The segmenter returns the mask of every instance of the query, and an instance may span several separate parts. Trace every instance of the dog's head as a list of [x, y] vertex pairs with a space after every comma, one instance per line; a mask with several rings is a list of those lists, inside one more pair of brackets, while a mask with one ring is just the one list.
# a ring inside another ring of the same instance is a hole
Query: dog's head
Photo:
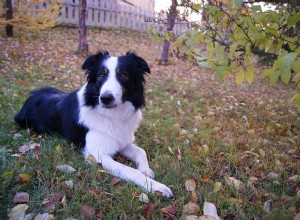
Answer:
[[84, 94], [85, 98], [85, 105], [94, 107], [98, 105], [103, 108], [114, 108], [128, 101], [137, 109], [143, 107], [145, 103], [144, 96], [144, 86], [145, 80], [144, 75], [147, 73], [151, 73], [149, 67], [145, 60], [134, 53], [128, 52], [125, 56], [114, 57], [110, 56], [108, 52], [104, 51], [91, 56], [86, 59], [82, 66], [82, 70], [86, 70], [87, 78], [87, 86]]

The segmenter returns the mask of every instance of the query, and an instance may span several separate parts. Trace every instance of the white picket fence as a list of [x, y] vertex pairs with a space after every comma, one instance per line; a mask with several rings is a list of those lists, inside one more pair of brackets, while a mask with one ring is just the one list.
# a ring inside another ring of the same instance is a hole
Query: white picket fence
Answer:
[[[122, 5], [114, 3], [108, 0], [88, 0], [86, 24], [91, 27], [96, 27], [118, 29], [122, 28], [127, 29], [133, 30], [141, 32], [146, 32], [151, 26], [154, 33], [158, 33], [163, 32], [166, 28], [166, 19], [158, 16], [153, 13], [131, 6]], [[61, 23], [67, 25], [77, 25], [79, 17], [78, 4], [78, 0], [65, 0], [62, 6], [62, 12], [60, 18]], [[173, 31], [175, 35], [179, 35], [183, 32], [189, 28], [187, 22], [183, 21], [176, 21]], [[160, 25], [152, 21], [159, 20]]]

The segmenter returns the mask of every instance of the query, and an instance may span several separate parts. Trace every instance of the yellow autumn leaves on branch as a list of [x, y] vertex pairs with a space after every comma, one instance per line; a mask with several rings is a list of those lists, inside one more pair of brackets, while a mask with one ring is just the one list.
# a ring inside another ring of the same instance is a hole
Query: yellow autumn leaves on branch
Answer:
[[[38, 0], [20, 0], [18, 1], [14, 1], [14, 4], [12, 5], [13, 13], [13, 18], [9, 20], [6, 19], [5, 16], [0, 17], [0, 25], [4, 25], [9, 24], [14, 26], [20, 28], [31, 30], [37, 30], [44, 29], [55, 26], [59, 21], [58, 17], [61, 11], [61, 6], [62, 0], [50, 0], [46, 1]], [[6, 13], [8, 7], [3, 7], [4, 3], [0, 1], [0, 14], [2, 15]]]

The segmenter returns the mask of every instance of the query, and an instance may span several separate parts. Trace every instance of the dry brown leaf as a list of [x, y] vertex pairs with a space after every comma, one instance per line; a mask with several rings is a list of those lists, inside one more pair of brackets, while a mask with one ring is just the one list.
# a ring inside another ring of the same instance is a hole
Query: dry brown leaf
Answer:
[[90, 206], [86, 204], [82, 205], [80, 208], [80, 212], [84, 219], [85, 218], [94, 218], [95, 216], [95, 209]]
[[39, 144], [35, 143], [34, 143], [29, 146], [30, 150], [31, 150], [35, 153], [34, 154], [38, 155], [41, 154], [42, 150], [41, 146]]
[[226, 215], [222, 217], [222, 220], [235, 220], [236, 218], [235, 214], [231, 213], [230, 213], [226, 214]]
[[143, 215], [146, 220], [148, 220], [152, 219], [152, 218], [154, 211], [155, 206], [154, 203], [150, 202], [151, 203], [147, 203], [144, 208], [144, 215]]
[[225, 176], [224, 179], [225, 179], [225, 183], [229, 186], [231, 186], [235, 188], [236, 190], [240, 190], [244, 188], [244, 184], [240, 181], [236, 179], [233, 177]]
[[19, 204], [28, 203], [29, 201], [29, 194], [26, 192], [20, 192], [16, 194], [15, 195], [13, 201], [15, 204]]
[[101, 209], [97, 209], [95, 212], [95, 214], [96, 218], [101, 220], [103, 216], [103, 213]]
[[165, 217], [169, 219], [171, 219], [175, 216], [176, 212], [177, 211], [175, 206], [171, 205], [160, 209], [160, 211], [164, 216]]
[[195, 191], [192, 191], [191, 194], [190, 198], [191, 202], [196, 203], [197, 203], [198, 200], [197, 195]]
[[115, 186], [116, 185], [121, 181], [119, 178], [113, 177], [112, 182], [111, 180], [111, 185]]
[[184, 206], [182, 212], [182, 218], [185, 219], [183, 218], [189, 215], [199, 215], [200, 213], [200, 208], [196, 203], [190, 202]]
[[196, 183], [194, 179], [188, 179], [187, 181], [186, 179], [184, 186], [185, 184], [185, 190], [189, 192], [194, 191], [195, 191], [196, 187]]
[[300, 220], [300, 212], [298, 213], [294, 216], [293, 220]]

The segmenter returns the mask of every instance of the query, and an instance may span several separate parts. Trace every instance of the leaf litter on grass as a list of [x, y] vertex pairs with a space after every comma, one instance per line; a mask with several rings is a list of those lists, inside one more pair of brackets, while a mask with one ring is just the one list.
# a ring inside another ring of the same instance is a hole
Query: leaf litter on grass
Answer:
[[[264, 218], [267, 213], [263, 210], [267, 201], [273, 201], [268, 218], [280, 215], [289, 218], [297, 215], [295, 209], [299, 204], [296, 197], [299, 193], [299, 174], [300, 118], [294, 108], [286, 104], [294, 89], [280, 84], [270, 88], [264, 80], [258, 77], [253, 85], [242, 84], [236, 87], [234, 79], [226, 78], [222, 84], [215, 79], [215, 74], [209, 71], [200, 69], [174, 57], [170, 59], [168, 66], [157, 66], [161, 45], [151, 44], [147, 36], [134, 32], [94, 29], [89, 29], [91, 54], [100, 49], [106, 49], [113, 55], [125, 54], [128, 50], [132, 50], [147, 60], [152, 73], [147, 77], [146, 96], [148, 104], [144, 113], [144, 120], [138, 132], [137, 140], [145, 149], [152, 160], [150, 164], [154, 166], [157, 178], [163, 182], [172, 185], [175, 195], [175, 199], [168, 201], [150, 197], [150, 203], [155, 202], [155, 208], [149, 205], [144, 214], [148, 218], [160, 218], [164, 216], [180, 218], [184, 206], [190, 201], [200, 206], [204, 204], [205, 199], [215, 204], [221, 217], [233, 213], [238, 218]], [[11, 40], [0, 35], [1, 51], [0, 73], [3, 77], [1, 95], [11, 98], [10, 102], [17, 106], [21, 106], [23, 100], [29, 95], [29, 91], [44, 85], [55, 86], [66, 91], [74, 90], [84, 83], [85, 79], [80, 67], [85, 57], [75, 54], [77, 42], [77, 29], [60, 27], [37, 32], [32, 35], [21, 33]], [[26, 147], [28, 140], [22, 142], [22, 133], [14, 126], [12, 121], [3, 120], [3, 126], [9, 127], [11, 139], [4, 138], [0, 144], [13, 150], [11, 154], [19, 157], [18, 162], [11, 156], [12, 164], [7, 166], [0, 174], [5, 177], [12, 173], [5, 183], [12, 179], [20, 185], [11, 187], [29, 187], [28, 193], [32, 199], [32, 186], [38, 182], [44, 181], [51, 191], [64, 190], [59, 188], [65, 181], [69, 181], [71, 176], [74, 184], [72, 194], [68, 194], [65, 201], [76, 201], [72, 204], [79, 210], [82, 205], [90, 203], [94, 210], [101, 210], [101, 215], [110, 217], [113, 211], [124, 216], [143, 215], [140, 202], [122, 209], [126, 201], [131, 201], [131, 195], [122, 200], [121, 194], [141, 195], [142, 191], [132, 187], [110, 188], [115, 182], [104, 172], [98, 172], [93, 176], [89, 174], [92, 168], [81, 169], [77, 162], [60, 159], [66, 150], [55, 152], [56, 156], [54, 168], [60, 164], [78, 168], [79, 177], [74, 173], [56, 172], [53, 177], [43, 166], [45, 155], [50, 156], [44, 149], [35, 149], [41, 163], [32, 169], [26, 165], [32, 158], [26, 156], [30, 150]], [[3, 110], [7, 116], [16, 112], [17, 108], [3, 102]], [[111, 207], [111, 202], [116, 200], [110, 190], [118, 190], [119, 202], [115, 207]], [[194, 179], [196, 186], [194, 190], [193, 183], [187, 187], [190, 191], [181, 186], [189, 179]], [[14, 163], [18, 163], [20, 167], [15, 176]], [[241, 205], [251, 211], [241, 210]], [[280, 202], [282, 198], [287, 199], [285, 203]], [[114, 45], [107, 39], [114, 39]], [[29, 137], [33, 144], [36, 139]], [[72, 203], [65, 206], [71, 209]], [[68, 217], [70, 213], [60, 214]], [[13, 198], [9, 207], [13, 207]], [[86, 189], [93, 193], [86, 194]], [[29, 209], [34, 205], [29, 202]], [[46, 148], [51, 146], [44, 142]], [[100, 204], [99, 200], [107, 201]], [[7, 137], [7, 132], [1, 136]], [[77, 210], [76, 216], [80, 216]], [[61, 145], [56, 142], [55, 146]]]

